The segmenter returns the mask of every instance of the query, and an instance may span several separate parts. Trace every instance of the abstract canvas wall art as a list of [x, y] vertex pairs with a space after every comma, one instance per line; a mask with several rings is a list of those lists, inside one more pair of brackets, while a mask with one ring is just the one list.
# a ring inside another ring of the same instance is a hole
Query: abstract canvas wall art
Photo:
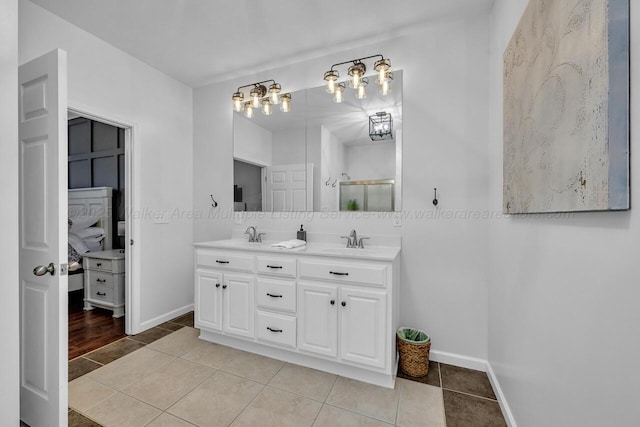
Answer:
[[504, 54], [503, 95], [503, 212], [508, 213], [536, 213], [615, 210], [629, 210], [629, 0], [530, 0], [518, 26]]

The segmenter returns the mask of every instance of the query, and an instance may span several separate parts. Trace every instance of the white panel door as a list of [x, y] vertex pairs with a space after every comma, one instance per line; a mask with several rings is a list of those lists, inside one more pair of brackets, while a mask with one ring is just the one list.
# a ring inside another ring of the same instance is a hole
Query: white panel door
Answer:
[[67, 78], [66, 55], [64, 51], [56, 50], [19, 67], [19, 162], [20, 260], [19, 264], [20, 292], [20, 418], [32, 427], [60, 425], [67, 426], [67, 373], [68, 359], [67, 278], [66, 274], [67, 252]]
[[223, 273], [197, 269], [196, 271], [195, 302], [196, 307], [195, 312], [195, 327], [222, 331], [222, 289]]
[[288, 212], [293, 211], [303, 211], [312, 210], [313, 206], [313, 164], [295, 164], [293, 165], [283, 165], [266, 167], [265, 178], [265, 206], [264, 210], [273, 212], [282, 211]]
[[298, 283], [298, 349], [333, 357], [337, 357], [337, 287], [330, 285], [303, 283]]
[[237, 274], [225, 274], [223, 282], [223, 329], [225, 333], [251, 338], [255, 337], [254, 320], [255, 305], [254, 300], [254, 280], [253, 276]]
[[385, 352], [390, 338], [387, 326], [386, 292], [365, 290], [345, 287], [340, 290], [340, 359], [376, 367], [384, 368], [386, 364]]

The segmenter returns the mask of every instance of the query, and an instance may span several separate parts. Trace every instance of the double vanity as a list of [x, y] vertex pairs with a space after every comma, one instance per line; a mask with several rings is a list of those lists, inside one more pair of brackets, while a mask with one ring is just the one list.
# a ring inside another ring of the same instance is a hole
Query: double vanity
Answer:
[[195, 327], [201, 330], [201, 339], [390, 388], [394, 386], [397, 363], [395, 332], [398, 326], [399, 247], [346, 248], [338, 244], [310, 243], [303, 247], [289, 250], [272, 248], [269, 242], [249, 242], [236, 239], [195, 243]]

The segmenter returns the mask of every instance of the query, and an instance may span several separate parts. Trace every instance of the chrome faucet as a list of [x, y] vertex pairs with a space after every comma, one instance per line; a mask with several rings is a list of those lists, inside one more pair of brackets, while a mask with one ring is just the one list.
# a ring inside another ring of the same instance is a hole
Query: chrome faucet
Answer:
[[341, 238], [346, 238], [347, 242], [346, 247], [349, 248], [359, 248], [364, 249], [364, 244], [363, 240], [368, 239], [370, 238], [368, 237], [362, 237], [358, 239], [356, 230], [354, 229], [350, 232], [349, 236], [341, 236]]
[[249, 242], [256, 242], [256, 233], [257, 231], [255, 226], [249, 226], [244, 233], [249, 235]]

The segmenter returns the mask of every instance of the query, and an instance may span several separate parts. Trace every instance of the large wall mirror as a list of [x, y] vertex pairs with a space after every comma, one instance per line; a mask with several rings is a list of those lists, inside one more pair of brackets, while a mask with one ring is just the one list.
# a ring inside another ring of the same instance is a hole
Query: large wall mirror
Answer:
[[390, 94], [382, 95], [375, 84], [369, 85], [366, 98], [357, 99], [353, 90], [346, 87], [343, 102], [337, 104], [323, 86], [292, 92], [291, 111], [284, 113], [275, 108], [272, 114], [266, 117], [258, 111], [249, 119], [242, 113], [234, 112], [233, 132], [234, 150], [234, 211], [314, 211], [318, 212], [351, 211], [367, 211], [380, 212], [401, 210], [402, 158], [402, 71], [394, 71]]

